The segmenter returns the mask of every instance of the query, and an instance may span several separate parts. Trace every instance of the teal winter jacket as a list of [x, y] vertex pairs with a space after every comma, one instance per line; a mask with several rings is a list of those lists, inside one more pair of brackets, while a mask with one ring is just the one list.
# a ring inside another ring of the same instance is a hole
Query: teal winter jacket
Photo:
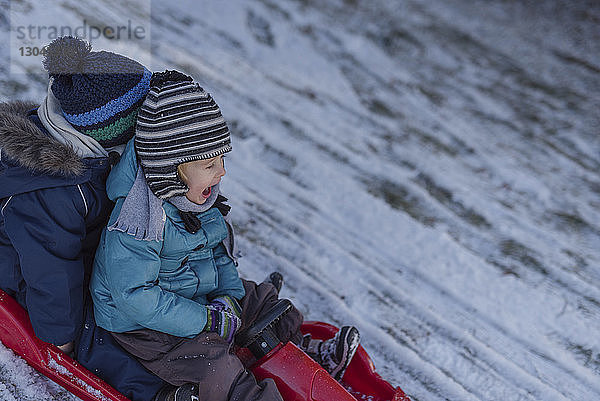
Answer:
[[[163, 208], [166, 218], [162, 241], [141, 240], [121, 231], [104, 229], [96, 254], [90, 288], [94, 304], [95, 318], [98, 325], [112, 332], [124, 332], [143, 328], [147, 328], [182, 337], [192, 337], [203, 331], [207, 318], [205, 305], [217, 296], [228, 295], [240, 300], [244, 295], [244, 290], [235, 265], [222, 242], [228, 234], [227, 224], [217, 208], [212, 208], [197, 215], [201, 222], [201, 229], [193, 235], [187, 231], [176, 207], [163, 200]], [[116, 202], [108, 226], [112, 225], [118, 217], [125, 198], [134, 182], [138, 166], [132, 140], [127, 146], [120, 161], [112, 170], [107, 181], [107, 192], [110, 199]]]

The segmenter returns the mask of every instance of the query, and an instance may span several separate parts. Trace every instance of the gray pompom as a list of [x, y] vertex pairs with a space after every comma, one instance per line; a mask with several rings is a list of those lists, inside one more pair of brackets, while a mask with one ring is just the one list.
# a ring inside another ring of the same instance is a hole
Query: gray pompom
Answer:
[[65, 36], [56, 39], [43, 48], [43, 54], [44, 58], [42, 62], [44, 67], [50, 75], [63, 74], [72, 74], [81, 73], [86, 58], [91, 51], [91, 45], [87, 42], [78, 38], [70, 36]]

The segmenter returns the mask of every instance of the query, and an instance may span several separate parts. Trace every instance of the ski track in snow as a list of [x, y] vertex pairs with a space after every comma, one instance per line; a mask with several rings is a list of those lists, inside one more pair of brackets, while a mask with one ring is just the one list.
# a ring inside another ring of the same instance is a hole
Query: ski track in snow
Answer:
[[[259, 281], [276, 269], [286, 277], [282, 295], [295, 303], [307, 319], [356, 325], [379, 373], [416, 400], [600, 400], [600, 122], [600, 7], [593, 2], [541, 1], [534, 6], [523, 3], [455, 0], [437, 1], [241, 1], [197, 3], [187, 0], [172, 4], [152, 3], [153, 69], [177, 68], [192, 74], [216, 98], [232, 130], [234, 150], [228, 160], [223, 189], [230, 199], [240, 247], [245, 255], [240, 264], [241, 276]], [[42, 377], [0, 345], [0, 400], [77, 399]], [[2, 62], [2, 99], [42, 99], [45, 80], [21, 74], [9, 75], [7, 62]], [[68, 1], [43, 8], [32, 3], [30, 13], [56, 13], [69, 18], [86, 13], [86, 2]], [[135, 2], [119, 4], [108, 1], [95, 5], [96, 15], [127, 14], [136, 9]], [[0, 26], [6, 30], [8, 18], [1, 18]]]

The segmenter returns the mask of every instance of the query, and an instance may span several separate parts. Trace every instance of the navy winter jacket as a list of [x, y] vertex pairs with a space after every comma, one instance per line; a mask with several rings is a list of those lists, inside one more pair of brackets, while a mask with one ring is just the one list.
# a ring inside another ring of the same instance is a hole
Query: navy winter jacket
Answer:
[[113, 205], [106, 195], [105, 181], [110, 169], [107, 158], [80, 158], [73, 149], [54, 139], [46, 130], [37, 117], [35, 105], [18, 102], [0, 104], [0, 287], [15, 298], [27, 310], [36, 335], [44, 341], [58, 345], [74, 341], [80, 362], [133, 400], [148, 400], [165, 383], [148, 372], [118, 346], [106, 331], [95, 326], [88, 289], [95, 250]]
[[35, 333], [42, 340], [58, 345], [74, 340], [83, 321], [83, 301], [99, 237], [112, 207], [105, 191], [105, 183], [110, 167], [107, 158], [79, 159], [72, 149], [48, 136], [34, 111], [26, 118], [27, 104], [3, 104], [0, 138], [1, 157], [0, 162], [0, 287], [12, 295], [28, 310]]

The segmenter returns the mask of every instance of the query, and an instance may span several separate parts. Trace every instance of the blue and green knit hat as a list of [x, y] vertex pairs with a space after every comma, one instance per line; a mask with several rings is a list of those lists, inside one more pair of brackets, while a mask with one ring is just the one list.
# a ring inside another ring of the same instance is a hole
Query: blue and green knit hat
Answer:
[[51, 87], [52, 92], [59, 102], [66, 120], [79, 131], [95, 139], [105, 148], [123, 144], [133, 137], [137, 114], [149, 89], [151, 72], [139, 63], [122, 55], [106, 51], [91, 51], [91, 45], [84, 40], [70, 36], [58, 38], [45, 47], [43, 53], [44, 57], [43, 64], [53, 81]]

